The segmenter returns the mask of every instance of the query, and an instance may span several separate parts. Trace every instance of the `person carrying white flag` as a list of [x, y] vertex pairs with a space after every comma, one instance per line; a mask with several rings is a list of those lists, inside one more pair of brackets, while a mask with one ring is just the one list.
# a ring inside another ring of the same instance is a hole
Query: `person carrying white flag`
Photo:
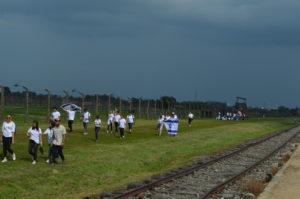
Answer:
[[172, 114], [172, 117], [170, 119], [166, 120], [164, 120], [164, 124], [166, 129], [168, 133], [168, 134], [176, 136], [178, 132], [179, 122], [179, 120], [173, 116], [175, 116], [175, 114]]

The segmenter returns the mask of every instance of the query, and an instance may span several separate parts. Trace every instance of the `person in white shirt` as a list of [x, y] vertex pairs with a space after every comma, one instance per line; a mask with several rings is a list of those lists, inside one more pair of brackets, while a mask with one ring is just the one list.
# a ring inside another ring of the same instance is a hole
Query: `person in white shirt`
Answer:
[[126, 125], [126, 119], [122, 116], [120, 116], [121, 119], [119, 121], [119, 125], [120, 135], [120, 139], [124, 139], [125, 138], [124, 133]]
[[85, 108], [83, 113], [81, 117], [83, 123], [84, 131], [84, 135], [87, 135], [88, 133], [88, 124], [91, 117], [91, 114], [89, 113], [87, 108]]
[[175, 112], [172, 112], [172, 118], [176, 120], [178, 119], [178, 118]]
[[128, 116], [127, 114], [127, 121], [128, 125], [129, 133], [132, 133], [133, 126], [135, 117], [131, 112]]
[[42, 132], [40, 128], [39, 127], [38, 121], [33, 121], [32, 126], [27, 132], [27, 136], [30, 137], [29, 142], [28, 151], [31, 156], [32, 154], [32, 164], [36, 164], [37, 157], [37, 153], [39, 144], [42, 145]]
[[188, 115], [188, 124], [190, 128], [192, 123], [192, 122], [194, 118], [194, 115], [191, 111]]
[[115, 113], [114, 119], [115, 131], [116, 132], [118, 132], [119, 124], [119, 123], [121, 119], [121, 117], [118, 111]]
[[58, 120], [60, 119], [61, 115], [60, 113], [57, 109], [57, 107], [55, 107], [54, 106], [53, 111], [51, 114], [51, 118], [53, 121]]
[[163, 128], [164, 115], [162, 114], [161, 114], [158, 120], [157, 131], [158, 129], [158, 136], [161, 136]]
[[12, 155], [12, 159], [15, 160], [16, 160], [16, 156], [12, 149], [11, 148], [11, 144], [14, 144], [15, 140], [16, 125], [15, 124], [12, 120], [12, 115], [10, 114], [8, 114], [6, 118], [7, 120], [3, 123], [2, 128], [2, 136], [3, 150], [3, 154], [4, 158], [2, 161], [2, 163], [4, 163], [8, 161], [7, 152], [10, 152]]
[[68, 123], [69, 131], [72, 132], [73, 132], [73, 125], [76, 113], [76, 111], [70, 110], [64, 110], [67, 112], [68, 116]]
[[95, 136], [97, 142], [99, 138], [99, 133], [101, 129], [101, 120], [99, 115], [97, 115], [95, 121], [94, 120], [95, 128]]
[[171, 118], [170, 113], [167, 113], [165, 117], [165, 120], [169, 120]]
[[51, 148], [53, 136], [53, 129], [55, 126], [55, 122], [51, 121], [49, 122], [49, 126], [43, 134], [46, 135], [47, 135], [48, 139], [47, 138], [48, 142], [49, 149], [48, 152], [48, 160], [47, 158], [46, 163], [50, 163], [51, 157]]
[[111, 133], [113, 131], [112, 127], [113, 129], [112, 125], [113, 126], [114, 115], [112, 111], [110, 111], [108, 115], [107, 128], [107, 133]]

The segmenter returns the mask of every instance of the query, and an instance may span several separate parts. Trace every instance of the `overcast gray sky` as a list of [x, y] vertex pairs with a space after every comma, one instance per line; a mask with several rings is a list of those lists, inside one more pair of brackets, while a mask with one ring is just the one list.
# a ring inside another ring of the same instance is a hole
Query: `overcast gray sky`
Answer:
[[112, 93], [124, 97], [133, 96], [137, 97], [154, 98], [164, 95], [174, 96], [180, 100], [193, 100], [196, 88], [198, 92], [198, 100], [213, 100], [233, 103], [235, 96], [247, 97], [250, 104], [260, 106], [266, 103], [268, 107], [280, 105], [300, 106], [299, 78], [300, 70], [299, 62], [300, 56], [300, 0], [111, 0], [107, 1], [91, 0], [0, 0], [0, 84], [11, 86], [16, 82], [24, 84], [38, 92], [47, 87], [59, 94], [65, 89], [77, 89], [90, 94]]

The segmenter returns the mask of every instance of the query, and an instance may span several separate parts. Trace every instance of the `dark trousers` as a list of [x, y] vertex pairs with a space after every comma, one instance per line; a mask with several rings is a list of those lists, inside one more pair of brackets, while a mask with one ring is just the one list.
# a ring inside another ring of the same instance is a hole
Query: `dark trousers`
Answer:
[[113, 129], [112, 124], [111, 122], [109, 125], [108, 123], [107, 130], [109, 131], [113, 131], [112, 127]]
[[130, 131], [133, 127], [133, 123], [128, 123], [128, 127]]
[[99, 137], [99, 134], [101, 127], [95, 127], [95, 135], [97, 141]]
[[87, 122], [83, 122], [84, 132], [85, 133], [87, 133], [88, 123]]
[[34, 161], [36, 161], [37, 157], [37, 155], [38, 145], [35, 141], [31, 140], [29, 142], [28, 150], [29, 154], [31, 154]]
[[68, 120], [68, 126], [71, 133], [73, 130], [73, 122], [75, 121], [71, 120]]
[[193, 120], [192, 118], [188, 118], [188, 123], [190, 126]]
[[51, 147], [51, 144], [49, 144], [48, 155], [49, 162], [52, 158]]
[[56, 163], [56, 159], [59, 155], [61, 158], [63, 162], [65, 159], [63, 153], [63, 147], [59, 145], [52, 145], [51, 150], [52, 157], [51, 158], [51, 163]]
[[120, 137], [123, 137], [124, 135], [124, 128], [119, 128], [120, 132]]
[[119, 124], [118, 122], [114, 122], [115, 126], [115, 132], [118, 132]]
[[12, 137], [6, 137], [2, 136], [3, 148], [3, 153], [4, 157], [7, 157], [7, 152], [11, 152], [9, 153], [13, 154], [13, 150], [11, 149]]

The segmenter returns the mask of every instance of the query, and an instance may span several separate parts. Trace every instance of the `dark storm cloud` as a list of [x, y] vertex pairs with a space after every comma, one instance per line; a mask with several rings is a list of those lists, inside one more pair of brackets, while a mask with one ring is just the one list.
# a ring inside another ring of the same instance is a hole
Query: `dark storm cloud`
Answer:
[[[266, 101], [273, 106], [282, 104], [297, 106], [300, 95], [294, 92], [297, 88], [295, 80], [300, 72], [299, 64], [300, 24], [299, 18], [300, 2], [295, 0], [222, 0], [151, 0], [120, 0], [102, 1], [56, 0], [50, 1], [32, 0], [0, 1], [0, 65], [8, 72], [20, 71], [11, 78], [1, 75], [0, 83], [11, 84], [16, 81], [23, 82], [36, 89], [52, 85], [52, 89], [59, 92], [61, 87], [82, 89], [90, 93], [100, 92], [113, 93], [125, 96], [157, 97], [161, 95], [173, 95], [182, 100], [193, 99], [194, 90], [198, 89], [200, 100], [220, 100], [230, 102], [237, 95], [247, 96], [254, 105], [261, 105]], [[38, 76], [43, 78], [43, 82], [34, 78]], [[57, 81], [53, 83], [53, 75]]]

